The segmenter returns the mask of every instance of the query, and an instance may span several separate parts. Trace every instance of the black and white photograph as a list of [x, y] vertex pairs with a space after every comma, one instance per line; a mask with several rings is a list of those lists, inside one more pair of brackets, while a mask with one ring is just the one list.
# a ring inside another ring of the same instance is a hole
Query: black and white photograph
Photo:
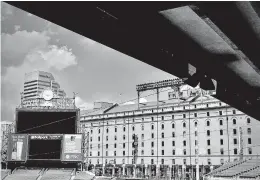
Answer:
[[260, 180], [260, 2], [255, 1], [32, 1], [1, 1], [1, 162], [1, 180], [235, 180]]

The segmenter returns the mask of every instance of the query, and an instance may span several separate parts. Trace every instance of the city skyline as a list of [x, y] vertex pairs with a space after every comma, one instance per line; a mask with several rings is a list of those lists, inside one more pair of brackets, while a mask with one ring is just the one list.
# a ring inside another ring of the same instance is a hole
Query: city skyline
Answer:
[[[2, 69], [2, 92], [1, 94], [2, 104], [1, 108], [2, 120], [13, 121], [15, 108], [20, 102], [20, 94], [23, 90], [24, 74], [34, 70], [40, 70], [52, 73], [68, 95], [72, 97], [74, 92], [78, 92], [77, 105], [81, 107], [92, 108], [95, 101], [103, 101], [107, 102], [118, 103], [132, 99], [137, 97], [135, 87], [137, 84], [175, 78], [174, 76], [114, 50], [66, 29], [33, 15], [2, 2], [1, 4], [2, 16]], [[167, 93], [161, 95], [161, 99], [167, 99]], [[156, 97], [147, 97], [148, 102]]]

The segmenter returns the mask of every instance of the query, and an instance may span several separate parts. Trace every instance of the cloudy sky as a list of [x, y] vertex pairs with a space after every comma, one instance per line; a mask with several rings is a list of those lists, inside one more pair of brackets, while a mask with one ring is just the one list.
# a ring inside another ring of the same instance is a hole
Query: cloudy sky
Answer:
[[[78, 92], [77, 103], [80, 107], [92, 108], [94, 101], [104, 101], [118, 103], [136, 98], [137, 94], [135, 89], [137, 84], [173, 78], [173, 76], [169, 74], [135, 59], [73, 32], [26, 12], [9, 5], [5, 3], [1, 2], [1, 51], [1, 91], [1, 110], [2, 120], [6, 120], [10, 121], [14, 119], [15, 107], [20, 103], [20, 94], [23, 90], [24, 73], [36, 70], [41, 70], [51, 72], [69, 97], [74, 92]], [[154, 100], [155, 96], [148, 96], [147, 101]], [[164, 93], [160, 96], [165, 99], [168, 93]], [[152, 92], [148, 92], [141, 95], [144, 96]]]

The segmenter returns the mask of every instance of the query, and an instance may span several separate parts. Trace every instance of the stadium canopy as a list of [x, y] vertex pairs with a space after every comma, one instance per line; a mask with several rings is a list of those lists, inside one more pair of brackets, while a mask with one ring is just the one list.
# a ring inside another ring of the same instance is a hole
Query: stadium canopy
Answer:
[[190, 77], [187, 83], [191, 85], [204, 84], [204, 89], [210, 87], [210, 80], [214, 78], [217, 82], [217, 98], [253, 117], [260, 120], [260, 25], [260, 6], [258, 2], [61, 2], [6, 2], [12, 5], [98, 42], [176, 76], [182, 78]]

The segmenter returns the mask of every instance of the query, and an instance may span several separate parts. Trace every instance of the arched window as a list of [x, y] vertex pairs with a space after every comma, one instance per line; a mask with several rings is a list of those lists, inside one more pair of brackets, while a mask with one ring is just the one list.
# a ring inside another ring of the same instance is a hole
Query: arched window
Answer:
[[132, 125], [132, 130], [135, 131], [135, 127], [133, 126]]
[[223, 125], [223, 121], [222, 118], [219, 122], [220, 125]]
[[176, 124], [172, 123], [172, 128], [175, 128], [175, 125]]
[[196, 120], [194, 123], [195, 128], [196, 127], [197, 127], [198, 124]]
[[207, 121], [207, 126], [210, 126], [210, 121]]
[[154, 129], [154, 125], [152, 123], [151, 127], [152, 131]]
[[100, 131], [102, 130], [98, 129], [98, 133], [100, 134]]
[[247, 118], [247, 123], [250, 124], [251, 123], [251, 119], [249, 118]]
[[109, 131], [108, 127], [106, 130], [107, 134]]
[[210, 130], [207, 130], [207, 136], [210, 136]]
[[124, 126], [123, 129], [124, 133], [126, 129]]
[[161, 127], [162, 131], [164, 128], [164, 124], [162, 124]]
[[236, 125], [236, 119], [233, 119], [233, 124]]
[[187, 123], [183, 122], [183, 127], [186, 128], [186, 124]]
[[161, 134], [162, 138], [164, 138], [164, 133]]
[[117, 127], [115, 127], [115, 132], [117, 132]]

